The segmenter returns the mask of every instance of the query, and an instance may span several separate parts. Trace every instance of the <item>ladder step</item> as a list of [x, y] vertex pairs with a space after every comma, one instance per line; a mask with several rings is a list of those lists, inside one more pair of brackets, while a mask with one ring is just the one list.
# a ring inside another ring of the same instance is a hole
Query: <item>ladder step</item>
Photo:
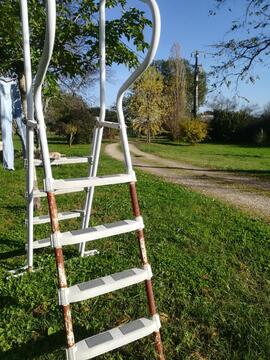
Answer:
[[[79, 211], [73, 211], [58, 213], [58, 219], [59, 221], [71, 219], [80, 217], [83, 213], [82, 209], [81, 211], [77, 210]], [[33, 222], [34, 225], [49, 223], [50, 223], [50, 216], [48, 215], [40, 215], [42, 216], [34, 217]]]
[[[57, 165], [74, 164], [89, 163], [92, 157], [61, 157], [58, 159], [50, 159], [51, 163], [51, 165]], [[38, 167], [43, 166], [43, 161], [39, 159], [35, 159], [34, 161], [34, 165]]]
[[[83, 229], [72, 231], [62, 233], [60, 239], [62, 247], [63, 246], [79, 244], [80, 243], [92, 241], [108, 237], [122, 234], [127, 233], [141, 229], [144, 227], [142, 219], [136, 220], [126, 220], [87, 228], [88, 229]], [[51, 246], [51, 242], [50, 238], [42, 239], [43, 240], [34, 241], [33, 246], [34, 249], [38, 249], [47, 247]]]
[[96, 297], [104, 294], [124, 288], [144, 281], [146, 280], [150, 280], [152, 276], [151, 268], [150, 265], [147, 269], [143, 269], [135, 268], [103, 277], [83, 283], [75, 285], [65, 289], [59, 290], [59, 305], [64, 305], [81, 301]]
[[120, 124], [117, 122], [112, 122], [105, 121], [101, 122], [98, 122], [98, 125], [101, 126], [110, 128], [119, 129], [120, 129]]
[[67, 359], [70, 360], [74, 359], [87, 360], [121, 347], [151, 334], [154, 332], [159, 330], [160, 326], [159, 320], [153, 317], [152, 319], [142, 318], [120, 326], [113, 329], [88, 338], [77, 343], [73, 349], [67, 350]]
[[[81, 192], [85, 190], [85, 188], [69, 188], [71, 189], [58, 190], [54, 191], [55, 195], [61, 195], [70, 193]], [[34, 189], [33, 194], [34, 198], [38, 198], [47, 197], [47, 193], [45, 191], [35, 190]]]
[[128, 183], [134, 181], [135, 181], [134, 176], [135, 175], [125, 174], [118, 174], [116, 175], [111, 175], [95, 177], [83, 178], [58, 180], [54, 180], [52, 184], [54, 189], [57, 190], [61, 190], [73, 188], [73, 189], [78, 188], [85, 188], [97, 186], [103, 186], [108, 185]]

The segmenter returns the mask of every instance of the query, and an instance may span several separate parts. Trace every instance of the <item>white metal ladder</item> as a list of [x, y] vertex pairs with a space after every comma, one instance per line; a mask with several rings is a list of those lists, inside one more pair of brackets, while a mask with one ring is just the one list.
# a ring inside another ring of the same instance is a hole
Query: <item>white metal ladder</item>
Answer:
[[[155, 0], [140, 0], [149, 5], [153, 16], [153, 34], [150, 48], [145, 60], [123, 85], [119, 91], [117, 98], [118, 123], [106, 122], [105, 87], [106, 73], [105, 30], [105, 10], [106, 0], [100, 0], [100, 99], [101, 103], [100, 114], [94, 134], [92, 148], [94, 157], [87, 178], [57, 180], [53, 178], [42, 106], [42, 87], [53, 51], [56, 25], [56, 5], [55, 0], [46, 0], [47, 15], [45, 45], [35, 80], [34, 102], [37, 124], [33, 119], [33, 109], [31, 67], [29, 41], [29, 32], [25, 31], [24, 36], [24, 49], [28, 100], [28, 138], [32, 145], [33, 126], [38, 126], [41, 145], [45, 178], [44, 183], [44, 188], [48, 201], [52, 233], [50, 238], [35, 243], [29, 236], [28, 253], [28, 262], [35, 246], [52, 245], [55, 253], [59, 284], [59, 305], [62, 305], [67, 341], [67, 348], [66, 355], [68, 360], [82, 360], [90, 359], [154, 333], [157, 357], [161, 360], [165, 360], [160, 333], [160, 323], [155, 304], [151, 279], [152, 273], [147, 257], [143, 230], [144, 226], [140, 211], [136, 189], [136, 178], [133, 170], [129, 148], [126, 127], [123, 113], [122, 104], [124, 93], [137, 78], [145, 71], [152, 61], [156, 52], [160, 35], [160, 13]], [[68, 287], [65, 271], [63, 251], [63, 246], [69, 245], [80, 244], [81, 253], [84, 254], [86, 243], [92, 241], [134, 231], [136, 231], [139, 244], [142, 266], [141, 268], [134, 268], [79, 284]], [[70, 304], [92, 298], [136, 284], [141, 282], [145, 283], [150, 315], [149, 319], [145, 317], [75, 343], [73, 330]], [[134, 215], [134, 219], [115, 222], [94, 227], [88, 227], [91, 211], [95, 186], [115, 185], [115, 184], [129, 183], [131, 202]], [[127, 173], [107, 176], [97, 176], [102, 137], [104, 127], [110, 127], [119, 129]], [[61, 233], [55, 195], [68, 192], [72, 189], [78, 191], [88, 188], [85, 205], [82, 229], [69, 232]], [[27, 7], [27, 0], [21, 0], [23, 22], [28, 30]], [[31, 170], [28, 174], [28, 189], [33, 198], [33, 180]], [[34, 167], [33, 149], [29, 146], [28, 151], [28, 165]], [[32, 212], [31, 201], [27, 211]]]

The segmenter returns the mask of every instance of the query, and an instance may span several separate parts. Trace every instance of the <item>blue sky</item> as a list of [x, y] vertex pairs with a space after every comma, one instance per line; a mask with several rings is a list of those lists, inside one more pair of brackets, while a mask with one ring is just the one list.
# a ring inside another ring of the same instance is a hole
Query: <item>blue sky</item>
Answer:
[[[156, 59], [165, 59], [169, 57], [171, 48], [174, 42], [178, 42], [181, 47], [181, 55], [193, 63], [194, 59], [190, 56], [192, 52], [197, 49], [206, 53], [212, 51], [210, 45], [222, 40], [230, 27], [231, 21], [241, 15], [243, 11], [244, 0], [236, 0], [232, 1], [236, 6], [233, 7], [233, 11], [229, 12], [225, 9], [220, 10], [216, 16], [209, 16], [209, 10], [213, 8], [215, 0], [157, 0], [160, 8], [162, 20], [162, 28], [161, 39]], [[270, 96], [268, 91], [270, 80], [270, 74], [269, 69], [257, 66], [256, 70], [260, 78], [255, 85], [243, 83], [240, 83], [238, 90], [239, 94], [244, 97], [249, 99], [250, 104], [258, 104], [261, 108], [270, 101]], [[120, 86], [129, 74], [128, 70], [123, 66], [114, 66], [110, 75], [110, 79], [108, 83], [107, 98], [108, 106], [112, 105], [115, 101], [116, 94]], [[213, 62], [212, 56], [207, 55], [201, 56], [200, 61], [206, 71], [209, 71], [210, 67]], [[137, 0], [130, 0], [130, 5], [138, 7], [145, 10], [149, 14], [146, 5]], [[98, 88], [95, 87], [91, 92], [94, 102], [98, 103]], [[222, 93], [227, 97], [231, 97], [236, 93], [232, 90], [229, 91], [224, 88]], [[148, 30], [145, 35], [148, 39], [150, 36], [150, 31]], [[237, 101], [241, 102], [240, 97]]]

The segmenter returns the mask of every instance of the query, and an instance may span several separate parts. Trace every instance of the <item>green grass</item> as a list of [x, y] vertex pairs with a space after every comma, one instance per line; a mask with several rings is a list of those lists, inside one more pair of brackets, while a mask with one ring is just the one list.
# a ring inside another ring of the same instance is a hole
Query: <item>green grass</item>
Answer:
[[161, 157], [192, 164], [201, 167], [205, 167], [238, 172], [245, 172], [256, 175], [270, 175], [270, 147], [262, 147], [238, 145], [218, 144], [199, 144], [192, 146], [180, 143], [176, 143], [168, 142], [148, 144], [141, 142], [136, 142], [136, 145], [143, 151], [155, 154]]
[[[146, 237], [149, 257], [154, 273], [154, 288], [159, 310], [162, 318], [162, 332], [167, 359], [270, 359], [270, 309], [269, 305], [270, 291], [270, 227], [262, 221], [250, 218], [238, 211], [221, 203], [138, 171], [138, 191], [146, 228]], [[24, 173], [20, 159], [16, 159], [16, 172], [11, 173], [0, 170], [0, 197], [1, 201], [0, 216], [0, 292], [0, 360], [64, 359], [65, 339], [61, 311], [57, 304], [57, 282], [52, 248], [35, 253], [35, 268], [43, 270], [18, 278], [6, 279], [7, 271], [23, 264], [25, 228]], [[77, 341], [115, 326], [125, 321], [147, 315], [147, 308], [143, 284], [71, 306]], [[73, 247], [65, 248], [66, 268], [70, 285], [139, 265], [137, 243], [133, 233], [118, 237], [97, 241], [94, 246], [101, 251], [99, 256], [81, 259]], [[97, 189], [94, 204], [93, 224], [131, 217], [129, 197], [126, 185]], [[150, 337], [100, 357], [100, 359], [145, 360], [154, 359], [152, 338]], [[55, 177], [73, 177], [86, 175], [86, 165], [55, 167]], [[58, 196], [59, 209], [78, 208], [83, 200], [83, 194]], [[52, 148], [67, 154], [79, 155], [88, 153], [89, 146], [82, 145], [69, 148], [64, 145], [52, 144]], [[122, 170], [121, 164], [103, 155], [101, 173], [118, 172]], [[36, 227], [37, 238], [48, 236], [49, 226]], [[62, 223], [62, 229], [74, 229], [80, 225], [78, 220]], [[46, 213], [46, 201], [42, 211]]]

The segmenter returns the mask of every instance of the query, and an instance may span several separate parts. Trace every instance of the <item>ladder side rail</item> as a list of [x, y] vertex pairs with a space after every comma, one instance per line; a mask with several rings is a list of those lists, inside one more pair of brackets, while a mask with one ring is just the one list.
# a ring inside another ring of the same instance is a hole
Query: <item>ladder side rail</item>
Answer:
[[[148, 306], [150, 315], [154, 318], [159, 318], [155, 301], [153, 289], [152, 280], [148, 278], [145, 282], [146, 294], [147, 294]], [[144, 233], [143, 227], [137, 231], [137, 238], [139, 246], [142, 265], [145, 269], [150, 266], [147, 255], [146, 248]], [[133, 210], [133, 213], [136, 218], [140, 218], [141, 214], [137, 194], [136, 187], [136, 183], [130, 183], [130, 193]], [[155, 340], [155, 346], [157, 355], [159, 360], [165, 360], [165, 357], [162, 342], [160, 330], [156, 330], [154, 334]]]
[[[28, 246], [27, 247], [27, 264], [29, 273], [33, 268], [33, 242], [34, 240], [33, 235], [34, 227], [33, 223], [34, 211], [34, 198], [33, 194], [35, 177], [34, 172], [34, 130], [32, 126], [27, 126], [26, 135], [27, 158], [26, 171], [27, 171], [26, 180], [27, 208], [27, 220], [26, 225], [27, 229], [26, 234]], [[30, 48], [29, 22], [28, 13], [28, 7], [27, 0], [21, 0], [20, 2], [23, 43], [24, 68], [26, 87], [27, 111], [27, 123], [34, 121], [34, 108], [32, 86], [32, 72]]]
[[118, 121], [119, 121], [121, 128], [122, 145], [123, 147], [125, 162], [129, 173], [133, 172], [131, 157], [128, 142], [125, 120], [123, 110], [123, 98], [125, 93], [130, 87], [147, 69], [151, 64], [156, 54], [159, 43], [161, 30], [161, 20], [159, 8], [155, 0], [139, 0], [149, 5], [152, 14], [153, 20], [153, 30], [152, 37], [149, 50], [144, 61], [141, 64], [135, 71], [126, 81], [121, 87], [118, 93], [116, 102], [117, 106]]
[[[97, 172], [100, 155], [103, 132], [104, 126], [99, 126], [99, 122], [101, 123], [105, 121], [106, 113], [106, 28], [105, 30], [106, 22], [106, 0], [101, 0], [99, 8], [99, 42], [100, 64], [100, 114], [97, 123], [97, 129], [94, 140], [93, 150], [93, 162], [90, 171], [90, 176], [96, 176]], [[88, 191], [84, 209], [85, 210], [82, 228], [87, 228], [89, 225], [92, 207], [94, 191], [94, 187], [90, 187]], [[82, 258], [85, 253], [85, 243], [82, 243], [80, 247], [80, 251]]]
[[[34, 94], [36, 115], [38, 121], [44, 166], [45, 176], [45, 186], [47, 194], [48, 203], [51, 222], [51, 238], [53, 245], [55, 254], [58, 277], [59, 287], [61, 289], [67, 288], [67, 281], [64, 264], [64, 258], [60, 238], [60, 230], [56, 200], [51, 182], [53, 181], [52, 174], [45, 124], [42, 105], [42, 88], [52, 55], [54, 45], [56, 28], [56, 0], [46, 0], [46, 32], [44, 48], [36, 77]], [[75, 343], [70, 305], [62, 305], [64, 322], [67, 340], [67, 345], [69, 349], [74, 347]]]
[[[91, 214], [93, 201], [94, 191], [94, 187], [91, 187], [87, 189], [87, 193], [85, 202], [84, 206], [83, 215], [82, 225], [81, 228], [84, 229], [88, 228]], [[96, 152], [97, 142], [98, 132], [101, 130], [96, 125], [93, 131], [92, 148], [92, 154], [93, 156], [91, 165], [89, 171], [89, 176], [94, 176], [94, 170], [93, 172], [94, 166], [93, 160], [95, 162], [94, 155]], [[79, 247], [79, 250], [81, 257], [85, 257], [85, 249], [86, 243], [81, 243]]]
[[52, 191], [52, 183], [53, 179], [51, 166], [47, 139], [46, 128], [43, 111], [42, 96], [42, 88], [49, 65], [52, 56], [55, 38], [56, 26], [56, 7], [55, 0], [47, 0], [46, 3], [47, 16], [46, 21], [46, 32], [44, 46], [41, 58], [39, 64], [38, 69], [35, 80], [34, 93], [34, 101], [35, 105], [36, 117], [38, 122], [40, 139], [41, 144], [42, 156], [44, 166], [45, 178], [45, 186], [47, 191]]
[[[125, 122], [122, 103], [124, 95], [128, 89], [136, 80], [150, 65], [156, 53], [160, 38], [161, 24], [159, 8], [154, 0], [139, 0], [150, 5], [153, 18], [153, 31], [150, 48], [144, 61], [139, 67], [122, 86], [119, 91], [117, 97], [117, 107], [118, 121], [120, 125], [120, 135], [121, 137], [127, 171], [128, 173], [133, 174], [135, 180], [135, 175], [133, 170], [129, 148]], [[100, 23], [99, 23], [100, 39], [99, 43], [100, 47], [100, 113], [99, 122], [101, 123], [105, 121], [106, 111], [106, 93], [105, 89], [106, 85], [106, 45], [105, 41], [106, 29], [106, 18], [105, 14], [106, 8], [106, 0], [100, 0]], [[93, 162], [92, 171], [90, 172], [90, 176], [96, 176], [100, 154], [101, 144], [103, 132], [103, 126], [100, 126], [97, 133], [96, 146], [93, 158]], [[85, 213], [83, 221], [83, 228], [88, 227], [91, 213], [94, 191], [94, 187], [91, 187], [88, 193], [84, 209]], [[85, 243], [80, 246], [81, 256], [84, 256], [85, 248]]]
[[[145, 72], [152, 62], [156, 53], [160, 39], [161, 27], [161, 21], [159, 8], [155, 0], [139, 0], [151, 6], [150, 7], [153, 19], [153, 30], [150, 48], [146, 57], [142, 63], [122, 86], [119, 91], [117, 97], [117, 109], [118, 117], [121, 129], [122, 142], [124, 153], [125, 162], [128, 170], [131, 174], [133, 171], [131, 157], [128, 144], [128, 140], [123, 110], [123, 106], [122, 106], [124, 94], [137, 78]], [[158, 318], [157, 310], [153, 291], [152, 280], [150, 279], [145, 281], [146, 291], [150, 315], [154, 318]], [[149, 265], [146, 249], [143, 227], [141, 229], [137, 231], [137, 237], [139, 245], [141, 260], [143, 267], [148, 267]], [[137, 194], [135, 182], [130, 182], [130, 194], [133, 211], [135, 218], [140, 218], [141, 214]], [[155, 333], [155, 346], [157, 355], [159, 360], [165, 360], [165, 357], [162, 342], [160, 331], [158, 329]]]

